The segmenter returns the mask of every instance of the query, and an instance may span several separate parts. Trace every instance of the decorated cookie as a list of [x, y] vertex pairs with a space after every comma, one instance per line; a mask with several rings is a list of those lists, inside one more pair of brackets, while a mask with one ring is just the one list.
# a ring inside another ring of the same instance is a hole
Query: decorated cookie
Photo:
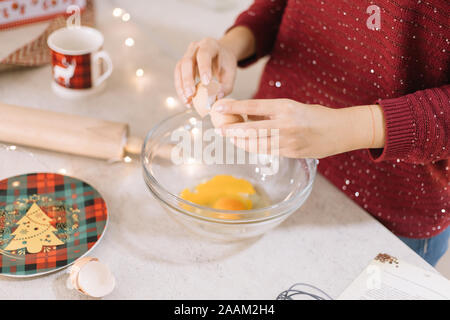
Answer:
[[53, 173], [32, 173], [13, 177], [0, 181], [0, 274], [11, 276], [31, 276], [54, 271], [69, 265], [89, 251], [103, 235], [108, 219], [106, 204], [102, 197], [92, 186], [75, 178]]

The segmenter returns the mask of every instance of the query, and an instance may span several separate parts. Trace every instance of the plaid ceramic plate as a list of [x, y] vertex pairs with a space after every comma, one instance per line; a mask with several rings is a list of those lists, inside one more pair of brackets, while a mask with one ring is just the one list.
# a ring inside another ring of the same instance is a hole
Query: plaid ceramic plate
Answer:
[[53, 173], [33, 173], [24, 175], [16, 176], [0, 181], [0, 274], [7, 276], [28, 277], [55, 271], [69, 265], [92, 249], [104, 233], [108, 219], [106, 203], [99, 193], [90, 185], [75, 178]]

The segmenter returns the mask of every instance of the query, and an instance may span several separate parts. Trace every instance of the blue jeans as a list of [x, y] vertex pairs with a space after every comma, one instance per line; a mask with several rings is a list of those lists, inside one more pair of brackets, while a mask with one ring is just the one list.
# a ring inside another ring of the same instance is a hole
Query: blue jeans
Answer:
[[441, 257], [444, 255], [448, 248], [450, 235], [450, 227], [446, 227], [448, 228], [436, 236], [430, 238], [424, 239], [414, 239], [403, 237], [398, 237], [413, 250], [431, 265], [435, 266]]

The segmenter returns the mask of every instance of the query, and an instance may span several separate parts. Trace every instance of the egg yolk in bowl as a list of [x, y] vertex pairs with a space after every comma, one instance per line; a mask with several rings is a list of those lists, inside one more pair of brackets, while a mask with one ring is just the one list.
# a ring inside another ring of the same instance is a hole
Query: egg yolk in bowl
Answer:
[[[184, 189], [179, 196], [183, 199], [199, 205], [215, 209], [224, 210], [240, 211], [252, 209], [253, 205], [251, 198], [256, 192], [252, 184], [244, 179], [236, 178], [230, 175], [217, 175], [205, 182], [198, 184], [192, 191], [188, 188]], [[227, 214], [223, 214], [221, 218], [230, 219], [236, 219], [240, 217]], [[189, 210], [191, 208], [184, 208]]]

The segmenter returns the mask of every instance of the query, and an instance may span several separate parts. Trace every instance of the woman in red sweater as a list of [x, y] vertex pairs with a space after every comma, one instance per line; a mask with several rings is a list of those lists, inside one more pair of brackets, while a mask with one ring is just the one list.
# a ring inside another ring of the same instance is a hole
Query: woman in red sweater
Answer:
[[256, 0], [250, 8], [238, 17], [235, 23], [220, 40], [206, 39], [191, 44], [175, 70], [175, 84], [180, 98], [189, 105], [195, 92], [195, 78], [199, 76], [203, 84], [208, 84], [213, 76], [218, 78], [222, 86], [221, 97], [225, 96], [232, 91], [237, 66], [247, 66], [263, 56], [270, 55], [260, 82], [259, 88], [253, 100], [239, 101], [219, 100], [213, 107], [217, 112], [250, 115], [255, 121], [228, 125], [222, 129], [244, 128], [275, 128], [280, 130], [280, 154], [287, 157], [302, 158], [321, 158], [318, 170], [336, 186], [398, 236], [431, 264], [435, 265], [447, 249], [450, 232], [450, 184], [449, 175], [450, 125], [450, 61], [449, 57], [450, 31], [449, 19], [450, 5], [447, 0], [407, 1], [379, 0], [374, 8], [370, 1]]

